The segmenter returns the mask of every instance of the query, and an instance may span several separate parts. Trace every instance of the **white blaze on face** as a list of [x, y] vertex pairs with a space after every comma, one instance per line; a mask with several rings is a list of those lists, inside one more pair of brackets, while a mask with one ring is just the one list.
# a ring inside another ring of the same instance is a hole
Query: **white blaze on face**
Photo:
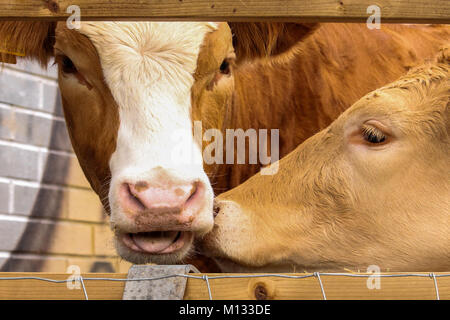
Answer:
[[201, 162], [188, 165], [173, 160], [171, 149], [176, 146], [177, 141], [173, 141], [174, 134], [184, 137], [183, 142], [186, 148], [193, 150], [201, 155], [201, 151], [194, 143], [191, 118], [191, 88], [194, 82], [193, 75], [196, 69], [199, 52], [206, 34], [217, 29], [216, 23], [196, 22], [126, 22], [83, 22], [79, 31], [91, 40], [98, 52], [105, 79], [118, 106], [120, 122], [116, 148], [110, 159], [110, 167], [112, 177], [110, 195], [111, 205], [114, 212], [114, 188], [125, 180], [137, 180], [152, 181], [151, 170], [160, 167], [180, 181], [200, 179], [210, 187]]

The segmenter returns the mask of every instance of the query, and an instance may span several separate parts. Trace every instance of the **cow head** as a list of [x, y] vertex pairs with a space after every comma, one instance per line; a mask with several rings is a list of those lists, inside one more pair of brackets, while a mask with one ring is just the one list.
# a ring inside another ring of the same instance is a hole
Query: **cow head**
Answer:
[[123, 258], [136, 263], [174, 263], [185, 257], [191, 249], [194, 236], [202, 236], [213, 228], [213, 190], [201, 161], [201, 141], [194, 139], [193, 121], [202, 120], [204, 130], [211, 127], [222, 129], [233, 99], [234, 87], [233, 69], [238, 61], [282, 53], [295, 43], [298, 38], [311, 30], [311, 26], [288, 24], [232, 24], [235, 40], [227, 23], [186, 22], [82, 22], [79, 30], [69, 29], [64, 22], [55, 23], [35, 22], [1, 22], [0, 37], [12, 46], [23, 48], [27, 56], [45, 64], [53, 55], [59, 67], [59, 80], [64, 112], [72, 144], [82, 168], [92, 187], [99, 196], [106, 210], [111, 216], [111, 225], [115, 233], [118, 252]]
[[215, 227], [203, 240], [202, 246], [205, 253], [215, 258], [224, 272], [291, 272], [295, 270], [320, 271], [342, 271], [346, 268], [366, 270], [373, 263], [384, 270], [397, 271], [424, 270], [443, 271], [449, 268], [450, 244], [449, 232], [450, 192], [449, 185], [450, 135], [450, 61], [445, 51], [438, 63], [426, 65], [413, 70], [399, 81], [371, 93], [354, 104], [327, 128], [304, 142], [295, 150], [279, 161], [279, 171], [275, 176], [256, 175], [234, 189], [220, 195], [217, 199], [217, 205], [220, 209], [215, 220]]

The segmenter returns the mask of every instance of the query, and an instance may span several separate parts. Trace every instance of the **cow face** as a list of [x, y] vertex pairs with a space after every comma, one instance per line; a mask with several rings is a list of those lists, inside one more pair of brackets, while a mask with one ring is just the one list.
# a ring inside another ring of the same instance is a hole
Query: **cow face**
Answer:
[[194, 236], [200, 236], [211, 230], [213, 224], [212, 209], [213, 191], [202, 166], [201, 145], [193, 137], [193, 120], [200, 119], [205, 112], [219, 116], [229, 103], [233, 84], [231, 72], [234, 56], [230, 30], [227, 24], [203, 23], [83, 23], [80, 30], [70, 30], [60, 23], [56, 29], [55, 57], [60, 66], [59, 83], [69, 130], [79, 160], [94, 188], [102, 197], [110, 212], [119, 254], [130, 261], [138, 263], [148, 262], [171, 263], [179, 260], [189, 252]]
[[218, 213], [213, 231], [206, 236], [202, 244], [204, 252], [214, 257], [225, 272], [301, 271], [341, 271], [345, 268], [366, 270], [369, 265], [377, 265], [383, 270], [397, 271], [424, 270], [443, 271], [449, 268], [450, 241], [449, 233], [450, 192], [449, 188], [450, 174], [448, 167], [450, 156], [449, 123], [450, 71], [448, 64], [427, 65], [417, 69], [398, 81], [368, 95], [355, 104], [326, 129], [307, 140], [279, 162], [279, 172], [273, 176], [256, 175], [236, 188], [217, 197]]

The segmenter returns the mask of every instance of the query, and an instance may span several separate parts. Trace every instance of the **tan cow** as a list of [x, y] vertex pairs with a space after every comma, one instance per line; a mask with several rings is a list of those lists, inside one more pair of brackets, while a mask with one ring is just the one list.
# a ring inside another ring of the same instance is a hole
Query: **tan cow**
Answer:
[[377, 265], [383, 271], [450, 271], [450, 48], [447, 52], [443, 51], [438, 63], [429, 63], [415, 69], [397, 81], [367, 95], [354, 104], [327, 128], [310, 138], [279, 162], [279, 172], [272, 176], [255, 175], [240, 186], [219, 196], [216, 201], [220, 211], [215, 219], [215, 226], [201, 244], [205, 253], [214, 258], [224, 272], [290, 271], [322, 271], [365, 270], [370, 265]]
[[[0, 44], [6, 43], [8, 51], [23, 50], [28, 56], [44, 63], [54, 56], [59, 66], [59, 83], [65, 116], [73, 146], [84, 172], [111, 217], [111, 225], [116, 235], [117, 248], [120, 255], [131, 262], [175, 263], [186, 257], [191, 250], [194, 236], [200, 236], [213, 229], [213, 191], [219, 192], [238, 185], [260, 169], [260, 165], [235, 165], [215, 164], [207, 165], [174, 156], [175, 146], [192, 152], [198, 160], [202, 154], [199, 142], [193, 139], [193, 120], [201, 120], [204, 133], [209, 128], [228, 129], [280, 129], [280, 157], [286, 154], [307, 138], [326, 126], [361, 96], [403, 74], [405, 70], [431, 56], [450, 34], [448, 26], [385, 26], [380, 30], [370, 30], [363, 24], [275, 24], [187, 22], [81, 22], [81, 29], [69, 29], [65, 22], [0, 22]], [[1, 54], [4, 60], [10, 61], [12, 57]]]

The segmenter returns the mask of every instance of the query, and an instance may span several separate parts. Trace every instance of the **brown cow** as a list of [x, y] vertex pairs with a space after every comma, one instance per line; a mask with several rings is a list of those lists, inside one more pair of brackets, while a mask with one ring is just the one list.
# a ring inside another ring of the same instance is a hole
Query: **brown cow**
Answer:
[[79, 30], [68, 29], [65, 22], [0, 22], [0, 44], [7, 40], [10, 51], [23, 49], [28, 56], [45, 63], [54, 55], [59, 66], [59, 83], [65, 116], [73, 146], [85, 174], [111, 216], [111, 225], [116, 235], [118, 252], [123, 258], [136, 263], [148, 262], [175, 263], [186, 257], [191, 250], [194, 236], [202, 236], [213, 228], [213, 185], [216, 192], [226, 190], [239, 184], [258, 171], [261, 165], [235, 165], [214, 164], [202, 166], [202, 161], [188, 161], [174, 152], [175, 148], [201, 159], [202, 151], [192, 133], [194, 120], [201, 120], [204, 133], [209, 128], [280, 129], [280, 156], [285, 155], [308, 137], [325, 127], [347, 107], [364, 94], [396, 78], [413, 65], [430, 56], [450, 33], [447, 26], [385, 26], [380, 30], [368, 30], [364, 24], [236, 24], [197, 22], [82, 22]]
[[215, 220], [215, 228], [203, 239], [203, 251], [213, 257], [225, 272], [298, 271], [343, 271], [343, 269], [364, 270], [370, 265], [378, 265], [382, 271], [449, 271], [450, 264], [450, 48], [447, 53], [443, 51], [438, 63], [429, 63], [412, 70], [399, 80], [365, 96], [346, 111], [327, 128], [310, 138], [279, 162], [279, 172], [274, 176], [255, 175], [236, 188], [220, 195], [216, 200], [220, 211]]

